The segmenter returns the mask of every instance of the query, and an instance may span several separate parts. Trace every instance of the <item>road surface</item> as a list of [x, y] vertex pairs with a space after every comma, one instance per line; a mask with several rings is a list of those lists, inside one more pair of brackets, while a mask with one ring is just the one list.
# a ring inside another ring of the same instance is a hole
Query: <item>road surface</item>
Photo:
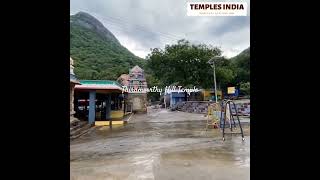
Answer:
[[190, 180], [210, 180], [214, 179], [221, 180], [250, 180], [250, 128], [247, 124], [245, 128], [245, 136], [246, 140], [242, 143], [241, 136], [237, 135], [226, 135], [226, 141], [222, 141], [221, 133], [219, 129], [209, 129], [206, 133], [205, 128], [206, 118], [201, 114], [194, 114], [182, 112], [171, 112], [170, 110], [158, 109], [149, 109], [148, 114], [135, 114], [125, 126], [120, 125], [110, 128], [106, 126], [96, 128], [90, 132], [71, 142], [70, 149], [70, 171], [71, 179], [84, 180], [90, 179], [99, 180]]

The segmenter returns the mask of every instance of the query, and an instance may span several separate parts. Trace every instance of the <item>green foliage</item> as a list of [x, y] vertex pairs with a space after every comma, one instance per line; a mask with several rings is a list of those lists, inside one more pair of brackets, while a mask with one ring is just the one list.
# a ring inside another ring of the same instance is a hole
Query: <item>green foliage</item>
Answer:
[[220, 86], [222, 89], [226, 89], [228, 84], [230, 84], [234, 81], [235, 75], [234, 71], [228, 66], [223, 66], [221, 67], [217, 67], [216, 70], [216, 76], [217, 82]]
[[154, 76], [167, 86], [173, 83], [187, 87], [193, 87], [193, 86], [206, 88], [212, 86], [213, 78], [213, 72], [211, 66], [207, 63], [210, 58], [220, 55], [221, 53], [220, 49], [210, 46], [204, 45], [206, 44], [195, 45], [186, 40], [181, 40], [176, 43], [172, 45], [167, 45], [164, 50], [158, 49], [156, 48], [151, 50], [151, 53], [147, 57], [147, 67], [151, 69]]
[[[146, 79], [148, 86], [148, 88], [151, 88], [155, 86], [159, 88], [164, 89], [163, 84], [164, 83], [160, 82], [161, 81], [149, 73], [146, 73]], [[150, 98], [151, 100], [152, 101], [156, 101], [160, 99], [160, 93], [154, 92], [152, 92], [147, 94], [149, 100]]]
[[[199, 88], [212, 88], [214, 83], [213, 68], [208, 63], [209, 60], [217, 56], [221, 56], [221, 51], [219, 48], [203, 44], [195, 45], [186, 40], [180, 40], [175, 44], [166, 46], [163, 50], [157, 48], [151, 49], [151, 53], [147, 57], [147, 68], [149, 73], [163, 85], [169, 85], [174, 83], [186, 87], [191, 87], [195, 86]], [[226, 90], [227, 86], [231, 84], [238, 86], [242, 83], [250, 81], [250, 51], [247, 49], [234, 58], [228, 59], [223, 57], [215, 60], [216, 78], [218, 86], [223, 90]]]
[[240, 83], [240, 91], [244, 93], [246, 95], [250, 95], [250, 82], [248, 82], [242, 83], [244, 82]]
[[128, 73], [129, 69], [136, 65], [140, 65], [143, 69], [146, 63], [144, 59], [137, 57], [116, 41], [112, 39], [102, 38], [100, 34], [94, 31], [71, 22], [70, 27], [70, 55], [75, 61], [75, 73], [79, 79], [109, 79], [113, 80], [118, 78], [122, 73]]
[[249, 48], [245, 50], [238, 55], [232, 58], [231, 59], [232, 65], [233, 65], [236, 76], [235, 77], [235, 81], [237, 84], [245, 82], [250, 82], [250, 48]]

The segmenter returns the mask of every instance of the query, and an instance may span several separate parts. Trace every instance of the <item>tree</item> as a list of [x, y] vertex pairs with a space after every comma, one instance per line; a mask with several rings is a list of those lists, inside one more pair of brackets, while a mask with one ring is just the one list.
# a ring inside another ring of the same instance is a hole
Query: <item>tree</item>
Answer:
[[159, 49], [157, 48], [151, 49], [151, 53], [147, 57], [147, 66], [151, 71], [152, 75], [166, 85], [169, 85], [173, 83], [186, 87], [191, 87], [195, 86], [201, 88], [208, 88], [212, 87], [213, 81], [213, 71], [210, 65], [207, 63], [209, 59], [221, 55], [221, 51], [219, 48], [202, 44], [197, 45], [193, 44], [186, 40], [180, 40], [175, 44], [171, 45], [167, 45], [164, 50]]
[[240, 91], [244, 93], [242, 94], [249, 95], [250, 95], [250, 82], [245, 82], [247, 83], [240, 83]]
[[[151, 88], [155, 86], [158, 88], [162, 89], [165, 88], [161, 85], [164, 84], [159, 81], [161, 80], [159, 80], [152, 75], [150, 74], [146, 74], [146, 80], [149, 88]], [[150, 92], [146, 95], [149, 97], [147, 98], [152, 100], [150, 101], [156, 101], [160, 99], [160, 93], [156, 92]]]

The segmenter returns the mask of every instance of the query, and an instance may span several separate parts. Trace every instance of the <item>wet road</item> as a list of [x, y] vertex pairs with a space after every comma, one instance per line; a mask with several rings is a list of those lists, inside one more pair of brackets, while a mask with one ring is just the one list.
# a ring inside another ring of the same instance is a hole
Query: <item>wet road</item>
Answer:
[[249, 127], [245, 125], [245, 141], [241, 142], [241, 136], [237, 135], [226, 135], [226, 141], [222, 141], [221, 132], [217, 129], [209, 129], [206, 133], [205, 128], [206, 118], [200, 114], [193, 114], [181, 112], [172, 112], [165, 110], [149, 110], [148, 114], [136, 114], [130, 119], [129, 123], [124, 126], [113, 126], [112, 130], [108, 126], [96, 128], [90, 132], [71, 142], [70, 149], [70, 169], [71, 179], [93, 179], [98, 180], [102, 179], [111, 180], [138, 180], [143, 179], [154, 180], [194, 180], [192, 179], [210, 180], [214, 179], [221, 180], [250, 180], [250, 144]]

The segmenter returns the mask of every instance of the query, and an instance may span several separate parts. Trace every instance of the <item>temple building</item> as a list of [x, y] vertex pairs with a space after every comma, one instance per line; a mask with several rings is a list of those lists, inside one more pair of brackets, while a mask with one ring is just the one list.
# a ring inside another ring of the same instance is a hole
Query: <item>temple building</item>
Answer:
[[[126, 98], [127, 104], [131, 104], [132, 106], [132, 111], [135, 112], [146, 112], [147, 110], [147, 93], [145, 90], [148, 88], [144, 72], [144, 70], [137, 65], [133, 67], [133, 68], [129, 70], [129, 74], [123, 74], [119, 77], [117, 81], [123, 86], [127, 86], [129, 90], [134, 88], [134, 91], [130, 92], [128, 92], [128, 94]], [[137, 92], [138, 89], [142, 90], [140, 91], [142, 92]]]

